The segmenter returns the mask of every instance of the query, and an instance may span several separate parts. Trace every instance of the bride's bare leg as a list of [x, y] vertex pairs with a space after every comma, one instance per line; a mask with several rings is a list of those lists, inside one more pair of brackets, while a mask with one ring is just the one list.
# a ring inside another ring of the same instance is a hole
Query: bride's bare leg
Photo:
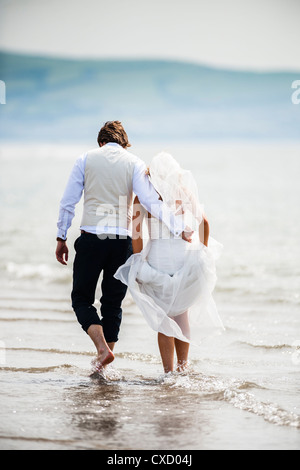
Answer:
[[186, 369], [188, 365], [188, 361], [189, 349], [190, 344], [179, 340], [175, 338], [175, 345], [177, 357], [177, 372], [182, 372]]
[[172, 372], [174, 369], [174, 353], [175, 349], [174, 338], [166, 336], [161, 333], [158, 333], [158, 343], [162, 360], [165, 373]]
[[[175, 345], [177, 357], [177, 371], [180, 372], [184, 371], [188, 365], [188, 360], [189, 348], [190, 344], [188, 342], [184, 342], [176, 338], [175, 339]], [[188, 311], [184, 312], [184, 313], [173, 318], [181, 329], [183, 334], [189, 339], [190, 337], [190, 328], [189, 324]]]

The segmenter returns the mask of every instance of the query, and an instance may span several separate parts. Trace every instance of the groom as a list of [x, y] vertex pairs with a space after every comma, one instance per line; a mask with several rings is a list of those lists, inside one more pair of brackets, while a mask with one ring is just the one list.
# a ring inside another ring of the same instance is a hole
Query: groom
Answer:
[[[146, 167], [143, 161], [126, 150], [130, 145], [126, 133], [120, 121], [105, 122], [98, 135], [98, 148], [89, 151], [78, 158], [72, 170], [60, 204], [57, 239], [56, 258], [61, 264], [66, 265], [68, 260], [67, 233], [75, 213], [75, 207], [84, 192], [83, 216], [81, 223], [81, 235], [76, 240], [74, 246], [76, 252], [73, 269], [72, 305], [79, 323], [95, 344], [97, 354], [96, 367], [101, 369], [114, 360], [113, 350], [118, 338], [122, 316], [121, 304], [125, 296], [127, 287], [113, 277], [118, 268], [124, 263], [132, 253], [131, 232], [130, 228], [131, 224], [133, 192], [139, 197], [140, 202], [147, 211], [164, 222], [175, 235], [181, 235], [188, 242], [190, 237], [159, 197], [146, 174]], [[101, 272], [103, 272], [101, 304], [101, 320], [94, 306], [96, 288]]]

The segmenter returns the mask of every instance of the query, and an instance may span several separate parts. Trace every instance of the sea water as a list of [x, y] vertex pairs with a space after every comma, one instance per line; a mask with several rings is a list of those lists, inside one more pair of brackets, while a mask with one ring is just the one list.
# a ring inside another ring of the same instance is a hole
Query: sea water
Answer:
[[[191, 347], [189, 373], [163, 374], [155, 333], [150, 330], [128, 293], [123, 305], [124, 315], [120, 338], [115, 350], [116, 358], [104, 377], [93, 376], [91, 362], [95, 355], [93, 344], [77, 323], [70, 302], [74, 252], [73, 243], [78, 235], [82, 206], [80, 202], [68, 237], [70, 252], [68, 267], [59, 265], [55, 258], [55, 241], [59, 202], [70, 171], [77, 155], [91, 147], [42, 145], [1, 146], [0, 161], [1, 240], [0, 255], [0, 449], [268, 449], [299, 449], [300, 439], [300, 247], [299, 243], [300, 227], [299, 207], [300, 193], [300, 147], [293, 143], [237, 143], [164, 145], [158, 144], [132, 146], [131, 151], [148, 162], [154, 154], [162, 150], [170, 151], [179, 162], [194, 174], [210, 225], [211, 235], [224, 245], [223, 252], [217, 264], [218, 280], [214, 297], [225, 326], [224, 334], [207, 338], [200, 347]], [[100, 285], [97, 290], [97, 300], [100, 296]]]

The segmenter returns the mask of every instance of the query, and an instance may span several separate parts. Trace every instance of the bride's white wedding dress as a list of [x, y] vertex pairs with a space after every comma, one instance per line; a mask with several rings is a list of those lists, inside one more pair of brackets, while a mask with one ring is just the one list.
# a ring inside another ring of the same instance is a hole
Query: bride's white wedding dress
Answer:
[[142, 252], [131, 256], [124, 265], [117, 270], [115, 277], [127, 285], [134, 300], [151, 328], [168, 336], [174, 337], [186, 342], [199, 343], [205, 336], [224, 328], [218, 313], [212, 295], [216, 282], [215, 258], [219, 255], [220, 245], [211, 238], [208, 248], [195, 239], [191, 244], [180, 238], [175, 238], [166, 225], [154, 217], [146, 218], [149, 232], [149, 240]]
[[200, 243], [198, 233], [199, 225], [203, 218], [203, 209], [198, 199], [198, 191], [196, 183], [191, 172], [182, 169], [178, 163], [170, 154], [161, 153], [152, 159], [150, 166], [150, 180], [166, 205], [171, 208], [174, 213], [180, 213], [184, 223], [195, 231], [192, 243], [188, 243], [181, 238], [176, 238], [164, 223], [153, 217], [143, 217], [148, 225], [149, 241], [140, 254], [133, 254], [124, 265], [117, 270], [115, 277], [128, 286], [130, 292], [135, 302], [142, 312], [147, 322], [153, 330], [183, 341], [197, 344], [206, 336], [223, 328], [212, 294], [217, 280], [215, 262], [222, 248], [220, 244], [210, 237], [207, 247]]

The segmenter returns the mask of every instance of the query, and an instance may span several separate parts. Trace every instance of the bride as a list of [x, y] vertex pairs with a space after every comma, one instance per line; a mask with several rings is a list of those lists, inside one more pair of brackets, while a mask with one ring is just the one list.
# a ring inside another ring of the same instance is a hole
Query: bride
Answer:
[[[174, 354], [176, 349], [177, 359], [177, 371], [181, 372], [187, 367], [190, 343], [200, 343], [208, 328], [223, 329], [212, 295], [216, 282], [215, 261], [222, 246], [209, 236], [209, 225], [198, 199], [197, 187], [191, 172], [182, 169], [178, 163], [170, 154], [161, 153], [152, 159], [148, 172], [149, 177], [160, 197], [194, 232], [191, 243], [173, 235], [165, 224], [152, 216], [142, 206], [136, 196], [134, 203], [132, 246], [133, 244], [133, 255], [115, 272], [115, 277], [127, 285], [134, 300], [142, 312], [149, 326], [158, 333], [158, 344], [165, 373], [174, 371]], [[144, 244], [147, 237], [143, 225], [147, 225], [148, 243]]]

